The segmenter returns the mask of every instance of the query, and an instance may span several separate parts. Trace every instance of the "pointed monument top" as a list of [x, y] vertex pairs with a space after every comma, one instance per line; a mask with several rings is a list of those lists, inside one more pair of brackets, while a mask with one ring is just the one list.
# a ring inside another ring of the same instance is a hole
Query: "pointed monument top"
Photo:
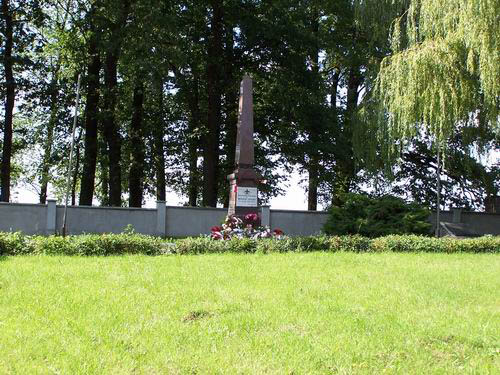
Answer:
[[246, 74], [241, 82], [240, 90], [239, 113], [239, 117], [237, 127], [237, 137], [236, 148], [235, 163], [238, 168], [251, 168], [254, 164], [254, 139], [253, 134], [254, 130], [253, 123], [253, 93], [252, 78]]

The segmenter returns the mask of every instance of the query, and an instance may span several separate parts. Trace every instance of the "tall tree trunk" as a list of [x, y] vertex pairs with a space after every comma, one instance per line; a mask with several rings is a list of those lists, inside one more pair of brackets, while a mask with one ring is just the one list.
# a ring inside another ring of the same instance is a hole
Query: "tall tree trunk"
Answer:
[[[59, 109], [58, 98], [59, 87], [58, 87], [61, 64], [61, 57], [59, 53], [55, 65], [52, 71], [52, 77], [50, 87], [50, 116], [47, 128], [47, 137], [44, 146], [44, 154], [42, 164], [42, 171], [40, 181], [41, 186], [40, 199], [40, 204], [46, 204], [48, 185], [51, 177], [49, 173], [51, 164], [54, 130], [57, 122], [57, 114]], [[69, 9], [65, 10], [62, 20], [57, 30], [61, 31], [65, 29], [69, 13]]]
[[142, 79], [139, 78], [134, 89], [133, 100], [133, 112], [130, 133], [130, 142], [132, 146], [131, 155], [131, 160], [129, 174], [129, 207], [141, 207], [143, 194], [142, 182], [143, 178], [144, 152], [143, 121], [144, 86]]
[[118, 16], [117, 20], [113, 22], [108, 19], [108, 25], [110, 37], [107, 47], [104, 68], [104, 79], [105, 83], [103, 117], [103, 132], [108, 146], [109, 176], [109, 205], [121, 207], [122, 190], [121, 147], [121, 139], [115, 113], [118, 93], [117, 81], [118, 65], [124, 34], [124, 28], [130, 12], [131, 0], [123, 0], [119, 3]]
[[217, 203], [218, 193], [219, 157], [219, 137], [221, 118], [222, 91], [221, 62], [221, 58], [223, 51], [223, 5], [222, 0], [211, 0], [212, 15], [208, 48], [207, 81], [208, 101], [207, 135], [205, 135], [203, 172], [203, 206], [216, 207]]
[[198, 203], [198, 199], [200, 180], [200, 176], [198, 168], [198, 150], [200, 142], [199, 136], [197, 134], [201, 123], [201, 119], [199, 87], [199, 79], [196, 71], [193, 70], [193, 85], [191, 88], [187, 87], [190, 115], [188, 133], [188, 152], [189, 174], [188, 196], [189, 202], [189, 206], [195, 207]]
[[12, 148], [13, 126], [13, 114], [15, 98], [15, 91], [16, 85], [13, 74], [13, 64], [12, 53], [14, 41], [13, 38], [13, 20], [10, 7], [10, 0], [2, 0], [2, 16], [5, 22], [5, 45], [3, 53], [3, 62], [6, 85], [5, 116], [2, 157], [0, 169], [1, 191], [0, 201], [9, 202], [10, 198], [11, 168]]
[[346, 122], [352, 134], [352, 126], [354, 126], [354, 120], [356, 111], [358, 106], [359, 92], [359, 87], [362, 81], [360, 70], [358, 66], [354, 66], [349, 70], [348, 81], [347, 93], [346, 114]]
[[347, 95], [346, 106], [344, 115], [343, 126], [338, 141], [338, 149], [344, 151], [336, 155], [336, 174], [335, 189], [332, 200], [333, 205], [338, 205], [342, 204], [341, 198], [342, 194], [350, 192], [352, 182], [356, 174], [352, 149], [352, 137], [355, 118], [358, 106], [359, 90], [363, 78], [360, 72], [359, 66], [355, 65], [348, 70], [347, 85]]
[[[340, 69], [336, 67], [332, 77], [331, 84], [331, 91], [330, 106], [332, 113], [332, 121], [331, 125], [335, 128], [337, 136], [337, 143], [339, 137], [341, 133], [339, 117], [339, 113], [337, 105], [337, 99], [340, 80]], [[333, 181], [331, 195], [332, 204], [336, 205], [340, 204], [338, 192], [336, 186], [336, 181]], [[342, 162], [334, 155], [336, 159], [337, 163]]]
[[333, 74], [331, 84], [331, 92], [330, 107], [333, 113], [334, 120], [337, 124], [338, 120], [337, 101], [338, 91], [340, 76], [340, 69], [336, 68], [335, 67], [335, 71]]
[[118, 51], [114, 50], [107, 52], [104, 68], [105, 91], [104, 96], [103, 121], [103, 132], [108, 148], [108, 154], [109, 168], [108, 172], [109, 180], [109, 196], [108, 201], [110, 206], [121, 206], [121, 197], [122, 193], [121, 178], [121, 139], [115, 117], [115, 110], [117, 99], [117, 75]]
[[109, 206], [109, 161], [108, 157], [109, 153], [108, 152], [106, 140], [102, 136], [98, 138], [99, 155], [100, 173], [101, 180], [100, 183], [101, 188], [100, 190], [101, 206]]
[[[307, 167], [308, 175], [308, 210], [313, 211], [317, 210], [319, 178], [319, 153], [316, 145], [318, 144], [317, 140], [321, 135], [321, 118], [313, 117], [315, 118], [310, 118], [310, 134], [309, 134], [311, 143], [310, 152], [310, 159]], [[319, 68], [319, 12], [314, 9], [312, 16], [312, 23], [311, 21], [312, 32], [315, 38], [315, 42], [312, 47], [311, 51], [312, 71], [311, 70], [314, 87], [313, 89], [317, 91], [314, 96], [316, 100], [321, 101], [321, 102], [312, 104], [315, 106], [321, 106], [322, 99], [319, 93], [319, 85], [320, 81]]]
[[[226, 39], [225, 70], [224, 75], [226, 79], [225, 86], [225, 108], [226, 112], [225, 119], [225, 139], [224, 139], [226, 154], [226, 164], [223, 178], [232, 173], [235, 168], [235, 157], [237, 132], [239, 80], [235, 76], [234, 68], [235, 64], [234, 50], [233, 46], [234, 42], [234, 37], [232, 28], [226, 28]], [[224, 206], [225, 208], [229, 207], [229, 193], [226, 193], [224, 200]]]
[[76, 143], [75, 156], [75, 169], [73, 175], [72, 187], [71, 192], [71, 205], [74, 206], [76, 205], [76, 189], [78, 180], [80, 164], [80, 142], [82, 134], [82, 130], [80, 132], [75, 143]]
[[163, 79], [157, 78], [157, 86], [156, 90], [158, 110], [156, 118], [159, 120], [154, 125], [153, 133], [154, 141], [154, 153], [153, 157], [155, 166], [156, 184], [156, 197], [158, 201], [166, 201], [166, 180], [165, 169], [166, 165], [165, 158], [165, 152], [164, 141], [165, 131], [164, 112], [163, 108], [164, 104], [164, 94]]
[[93, 24], [88, 48], [89, 50], [90, 62], [88, 67], [87, 86], [87, 97], [85, 115], [85, 137], [84, 141], [85, 153], [83, 163], [83, 167], [79, 204], [91, 206], [95, 187], [95, 179], [97, 156], [97, 147], [98, 141], [97, 137], [98, 127], [98, 109], [100, 92], [99, 91], [99, 78], [101, 67], [101, 61], [98, 47], [99, 43], [98, 36], [98, 32]]
[[59, 66], [57, 66], [52, 79], [50, 87], [50, 106], [51, 108], [49, 121], [47, 127], [47, 138], [45, 139], [44, 150], [44, 154], [42, 162], [42, 167], [40, 183], [41, 183], [41, 189], [39, 199], [41, 204], [46, 204], [48, 184], [50, 178], [49, 174], [51, 162], [54, 130], [57, 119], [58, 105], [57, 101], [58, 91], [58, 78]]
[[317, 211], [318, 191], [318, 183], [319, 177], [317, 165], [317, 160], [311, 160], [308, 169], [308, 211]]

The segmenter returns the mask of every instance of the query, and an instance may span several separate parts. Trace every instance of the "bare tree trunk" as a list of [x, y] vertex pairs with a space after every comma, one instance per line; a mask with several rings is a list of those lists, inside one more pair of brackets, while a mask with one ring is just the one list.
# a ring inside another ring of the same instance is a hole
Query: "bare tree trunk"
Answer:
[[355, 126], [356, 114], [358, 108], [359, 88], [362, 82], [362, 78], [359, 66], [355, 66], [350, 69], [348, 79], [346, 111], [345, 115], [342, 139], [345, 149], [349, 151], [342, 163], [345, 177], [349, 184], [355, 176], [354, 156], [352, 150], [352, 141], [353, 127]]
[[340, 77], [340, 70], [337, 68], [335, 68], [335, 71], [332, 77], [331, 88], [331, 95], [330, 106], [333, 112], [335, 121], [337, 124], [338, 120], [337, 101], [338, 90]]
[[[331, 86], [331, 91], [330, 106], [332, 113], [332, 126], [336, 128], [336, 134], [340, 135], [341, 131], [339, 127], [340, 122], [339, 119], [339, 112], [337, 106], [337, 100], [340, 78], [340, 69], [335, 67], [335, 71], [332, 77]], [[334, 181], [331, 193], [331, 199], [332, 205], [340, 205], [339, 195], [336, 186], [337, 186], [336, 181]]]
[[205, 142], [204, 146], [203, 181], [203, 206], [216, 207], [218, 195], [219, 153], [219, 137], [221, 118], [222, 91], [221, 62], [221, 58], [223, 51], [223, 5], [222, 0], [211, 0], [212, 15], [208, 49], [207, 82], [208, 104], [207, 133], [204, 138]]
[[352, 135], [356, 113], [358, 107], [359, 91], [359, 87], [362, 83], [362, 77], [359, 67], [355, 65], [350, 68], [348, 72], [347, 83], [347, 99], [343, 122], [343, 126], [341, 130], [337, 141], [340, 152], [336, 155], [336, 173], [335, 190], [332, 199], [332, 204], [337, 205], [342, 204], [341, 196], [345, 193], [349, 192], [356, 173], [355, 169], [353, 152], [352, 151]]
[[197, 130], [199, 129], [201, 122], [201, 114], [199, 104], [199, 79], [196, 72], [193, 72], [193, 88], [186, 88], [189, 92], [189, 100], [190, 116], [188, 134], [188, 152], [189, 174], [189, 180], [188, 193], [189, 205], [193, 207], [197, 206], [200, 183], [200, 175], [198, 169], [198, 151], [200, 140], [197, 134]]
[[104, 78], [105, 84], [103, 116], [103, 132], [108, 146], [109, 176], [109, 205], [114, 206], [121, 207], [122, 189], [121, 148], [121, 139], [115, 113], [118, 93], [118, 85], [117, 81], [118, 65], [123, 39], [124, 29], [130, 10], [131, 4], [130, 0], [122, 0], [119, 4], [120, 7], [117, 21], [109, 21], [110, 40], [107, 41], [108, 45], [107, 47], [104, 68]]
[[109, 163], [107, 145], [106, 140], [102, 137], [98, 137], [99, 157], [100, 170], [101, 178], [100, 184], [101, 188], [100, 190], [101, 206], [109, 206]]
[[318, 176], [317, 160], [311, 160], [308, 169], [308, 211], [317, 211], [318, 191], [318, 180], [319, 174]]
[[5, 116], [2, 157], [0, 169], [1, 191], [0, 201], [9, 202], [10, 198], [11, 168], [12, 148], [13, 126], [13, 112], [15, 100], [15, 91], [16, 85], [13, 74], [13, 64], [12, 53], [14, 41], [13, 40], [13, 20], [10, 7], [10, 0], [2, 0], [1, 6], [2, 8], [2, 16], [5, 22], [5, 45], [3, 53], [3, 62], [6, 85]]
[[166, 167], [164, 140], [165, 133], [164, 112], [163, 108], [164, 102], [164, 94], [163, 79], [157, 78], [156, 87], [157, 85], [156, 92], [158, 103], [158, 109], [157, 116], [158, 122], [154, 124], [153, 134], [154, 140], [154, 153], [153, 157], [155, 165], [156, 185], [156, 197], [158, 201], [166, 201], [166, 184], [165, 165]]
[[[313, 211], [317, 210], [319, 178], [319, 153], [316, 147], [318, 138], [321, 136], [321, 119], [315, 118], [311, 118], [310, 131], [310, 139], [312, 143], [312, 147], [310, 147], [310, 159], [307, 167], [308, 175], [308, 210]], [[312, 32], [315, 38], [315, 42], [311, 50], [312, 72], [313, 78], [319, 86], [319, 83], [319, 13], [316, 9], [313, 13], [312, 26]], [[319, 95], [315, 95], [317, 100], [319, 100]], [[316, 105], [321, 105], [321, 103], [313, 103]], [[320, 90], [317, 85], [316, 90]]]
[[[232, 173], [235, 167], [235, 162], [236, 140], [237, 134], [239, 79], [235, 78], [234, 68], [235, 64], [234, 51], [233, 45], [234, 41], [233, 31], [232, 28], [226, 28], [226, 49], [225, 60], [226, 62], [224, 75], [226, 79], [225, 98], [225, 107], [226, 111], [225, 122], [225, 136], [226, 164], [223, 178]], [[224, 200], [224, 207], [229, 208], [229, 194], [226, 194]]]
[[131, 160], [129, 174], [129, 207], [141, 207], [142, 203], [143, 193], [142, 183], [143, 177], [144, 153], [143, 120], [144, 86], [142, 79], [140, 77], [134, 89], [133, 100], [133, 113], [130, 132], [130, 142], [132, 146], [131, 155]]
[[115, 110], [117, 98], [117, 75], [118, 53], [114, 50], [107, 53], [104, 67], [105, 77], [105, 86], [103, 116], [103, 132], [108, 148], [108, 154], [109, 168], [108, 172], [109, 180], [109, 196], [108, 201], [110, 206], [121, 206], [121, 197], [122, 193], [121, 184], [121, 139], [115, 117]]
[[41, 183], [40, 202], [42, 204], [46, 204], [48, 184], [50, 178], [49, 174], [51, 162], [54, 130], [57, 121], [58, 103], [57, 105], [58, 88], [57, 86], [58, 82], [59, 64], [54, 73], [50, 87], [50, 101], [51, 111], [49, 121], [47, 127], [47, 138], [45, 139], [44, 152], [42, 163], [41, 179], [40, 182]]
[[100, 94], [99, 89], [99, 76], [101, 68], [101, 61], [98, 48], [98, 32], [93, 25], [88, 47], [89, 49], [90, 62], [88, 67], [87, 88], [87, 98], [85, 116], [85, 137], [84, 141], [85, 149], [79, 204], [91, 206], [94, 194], [97, 153], [98, 112], [99, 98]]
[[76, 143], [75, 156], [75, 169], [73, 175], [72, 187], [71, 192], [71, 205], [74, 206], [76, 205], [76, 190], [79, 173], [80, 163], [80, 142], [82, 134], [82, 131], [80, 131], [77, 139], [75, 143]]

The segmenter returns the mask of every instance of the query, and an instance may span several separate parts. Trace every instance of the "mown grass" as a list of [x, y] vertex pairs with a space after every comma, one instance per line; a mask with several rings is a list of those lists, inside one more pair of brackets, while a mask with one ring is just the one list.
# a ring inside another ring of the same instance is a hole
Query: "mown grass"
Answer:
[[0, 258], [0, 374], [186, 374], [197, 373], [306, 374], [399, 373], [404, 374], [455, 373], [495, 373], [500, 367], [500, 256], [493, 254], [419, 254], [289, 253], [285, 254], [237, 254], [154, 257], [141, 256], [99, 257], [20, 256]]

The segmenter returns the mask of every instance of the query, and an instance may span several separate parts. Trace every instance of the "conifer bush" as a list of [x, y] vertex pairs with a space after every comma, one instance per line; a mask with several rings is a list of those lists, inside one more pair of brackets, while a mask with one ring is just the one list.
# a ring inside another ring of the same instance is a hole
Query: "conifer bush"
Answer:
[[374, 198], [363, 194], [358, 194], [350, 193], [343, 196], [343, 204], [336, 206], [332, 206], [329, 211], [329, 216], [323, 228], [324, 232], [329, 235], [359, 235], [372, 238], [397, 234], [417, 234], [426, 235], [430, 234], [431, 224], [427, 221], [430, 213], [426, 208], [414, 203], [406, 203], [403, 199], [389, 195]]

